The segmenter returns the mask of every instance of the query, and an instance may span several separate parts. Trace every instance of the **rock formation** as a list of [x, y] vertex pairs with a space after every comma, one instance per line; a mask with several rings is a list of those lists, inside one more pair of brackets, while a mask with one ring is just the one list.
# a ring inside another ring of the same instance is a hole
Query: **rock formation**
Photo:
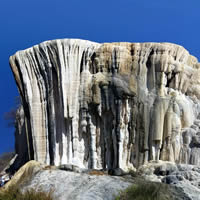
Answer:
[[137, 167], [151, 160], [161, 160], [181, 163], [196, 164], [200, 163], [200, 131], [200, 65], [195, 57], [191, 56], [188, 51], [181, 46], [169, 43], [106, 43], [102, 44], [76, 39], [64, 39], [44, 42], [31, 48], [21, 51], [10, 57], [10, 63], [21, 97], [24, 113], [19, 123], [19, 130], [17, 134], [17, 146], [22, 148], [18, 148], [17, 154], [22, 154], [26, 148], [26, 157], [48, 164], [58, 165], [65, 164], [73, 164], [85, 168], [102, 168], [106, 169], [121, 168], [125, 170], [129, 168]]

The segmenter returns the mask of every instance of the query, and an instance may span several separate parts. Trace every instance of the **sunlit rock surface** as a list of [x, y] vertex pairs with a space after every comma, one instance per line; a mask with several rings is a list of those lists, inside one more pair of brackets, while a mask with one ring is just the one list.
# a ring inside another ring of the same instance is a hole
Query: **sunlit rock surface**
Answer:
[[[31, 48], [21, 51], [10, 57], [10, 64], [16, 80], [21, 97], [24, 111], [24, 117], [19, 127], [25, 135], [19, 131], [16, 135], [17, 147], [23, 146], [27, 149], [26, 153], [29, 159], [34, 159], [43, 163], [56, 165], [65, 164], [73, 164], [85, 168], [102, 168], [106, 169], [121, 168], [125, 170], [139, 166], [151, 160], [160, 160], [190, 164], [200, 164], [200, 65], [195, 57], [191, 56], [184, 48], [178, 45], [167, 43], [106, 43], [102, 44], [76, 39], [65, 39], [44, 42]], [[19, 148], [18, 154], [24, 153], [23, 149]]]

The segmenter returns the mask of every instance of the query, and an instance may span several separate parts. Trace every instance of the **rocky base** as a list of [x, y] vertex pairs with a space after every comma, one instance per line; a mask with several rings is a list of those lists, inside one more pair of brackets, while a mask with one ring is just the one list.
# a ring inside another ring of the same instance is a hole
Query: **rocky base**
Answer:
[[200, 198], [200, 167], [195, 165], [177, 164], [177, 165], [173, 163], [169, 162], [161, 162], [157, 163], [153, 162], [155, 163], [149, 163], [146, 165], [141, 166], [139, 170], [138, 171], [145, 180], [152, 181], [160, 182], [172, 185], [174, 186], [184, 194], [185, 198], [193, 200], [199, 200]]
[[70, 165], [63, 165], [59, 167], [43, 165], [35, 161], [30, 161], [21, 168], [3, 188], [5, 190], [14, 185], [19, 187], [23, 191], [31, 189], [42, 190], [46, 192], [53, 191], [54, 199], [57, 200], [63, 200], [67, 199], [80, 200], [84, 199], [91, 200], [95, 199], [100, 200], [114, 200], [120, 193], [122, 191], [132, 185], [145, 185], [146, 188], [152, 182], [160, 184], [166, 184], [169, 186], [163, 185], [166, 189], [162, 195], [164, 199], [181, 200], [199, 200], [199, 191], [198, 180], [200, 177], [199, 167], [187, 165], [175, 165], [172, 163], [167, 162], [161, 163], [149, 163], [148, 166], [143, 166], [136, 172], [132, 172], [118, 176], [112, 176], [108, 175], [108, 172], [100, 170], [91, 170], [81, 169], [76, 166]]

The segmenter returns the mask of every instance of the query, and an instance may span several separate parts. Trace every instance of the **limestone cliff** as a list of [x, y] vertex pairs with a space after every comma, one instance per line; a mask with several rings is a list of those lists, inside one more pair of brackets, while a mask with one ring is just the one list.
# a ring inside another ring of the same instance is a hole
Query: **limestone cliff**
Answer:
[[[10, 57], [10, 64], [16, 80], [21, 97], [24, 112], [23, 117], [20, 121], [19, 129], [23, 129], [16, 135], [18, 146], [24, 146], [28, 158], [48, 164], [58, 165], [63, 164], [74, 164], [86, 168], [119, 168], [126, 169], [139, 166], [150, 160], [163, 160], [181, 163], [200, 164], [200, 78], [200, 65], [195, 57], [191, 56], [188, 51], [178, 45], [167, 43], [106, 43], [102, 44], [76, 39], [65, 39], [44, 42], [31, 48], [21, 51]], [[16, 153], [24, 154], [23, 148]]]

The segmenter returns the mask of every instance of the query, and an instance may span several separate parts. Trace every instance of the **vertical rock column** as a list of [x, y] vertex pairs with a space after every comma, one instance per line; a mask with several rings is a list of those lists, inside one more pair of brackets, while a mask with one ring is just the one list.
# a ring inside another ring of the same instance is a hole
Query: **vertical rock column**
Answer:
[[23, 105], [30, 115], [26, 116], [28, 119], [32, 138], [33, 142], [34, 158], [40, 162], [49, 163], [57, 165], [64, 163], [72, 163], [77, 162], [78, 165], [83, 165], [83, 160], [77, 159], [80, 157], [78, 151], [79, 144], [78, 133], [79, 109], [79, 102], [82, 96], [79, 96], [80, 76], [81, 67], [83, 61], [92, 55], [92, 53], [99, 44], [86, 41], [76, 40], [72, 40], [64, 40], [48, 41], [27, 50], [18, 52], [10, 58], [10, 63], [12, 67], [13, 71], [16, 76], [16, 81], [19, 87], [20, 94], [22, 98]]

